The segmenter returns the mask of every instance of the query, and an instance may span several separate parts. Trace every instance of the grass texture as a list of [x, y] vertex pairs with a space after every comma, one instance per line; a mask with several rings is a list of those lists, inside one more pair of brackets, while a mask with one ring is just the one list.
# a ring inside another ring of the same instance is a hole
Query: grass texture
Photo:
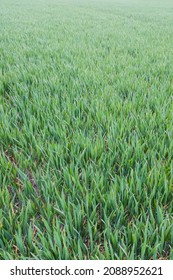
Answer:
[[173, 259], [173, 196], [173, 85], [173, 35], [172, 31], [173, 15], [173, 2], [169, 0], [86, 0], [0, 0], [0, 259]]

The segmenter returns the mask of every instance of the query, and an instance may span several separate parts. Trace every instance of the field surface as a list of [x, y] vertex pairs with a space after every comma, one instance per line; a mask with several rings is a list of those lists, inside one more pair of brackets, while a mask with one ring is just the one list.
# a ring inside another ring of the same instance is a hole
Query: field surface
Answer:
[[173, 137], [173, 1], [169, 0], [87, 0], [0, 0], [0, 259], [173, 259]]

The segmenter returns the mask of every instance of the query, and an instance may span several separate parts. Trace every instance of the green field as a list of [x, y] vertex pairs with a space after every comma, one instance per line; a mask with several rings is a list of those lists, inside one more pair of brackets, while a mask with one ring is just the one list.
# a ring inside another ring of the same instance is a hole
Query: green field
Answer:
[[168, 0], [26, 0], [0, 0], [0, 259], [173, 259], [173, 80], [173, 1]]

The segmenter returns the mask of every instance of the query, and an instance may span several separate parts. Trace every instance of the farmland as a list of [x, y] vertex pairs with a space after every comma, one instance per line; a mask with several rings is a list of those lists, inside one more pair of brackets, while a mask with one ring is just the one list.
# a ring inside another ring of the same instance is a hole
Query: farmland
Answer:
[[87, 0], [0, 0], [0, 259], [173, 259], [173, 137], [173, 2], [169, 0]]

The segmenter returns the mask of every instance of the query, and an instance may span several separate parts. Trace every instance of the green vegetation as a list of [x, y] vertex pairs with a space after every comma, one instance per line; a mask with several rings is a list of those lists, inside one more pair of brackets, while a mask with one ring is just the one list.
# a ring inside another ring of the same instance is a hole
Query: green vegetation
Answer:
[[173, 212], [173, 90], [173, 38], [172, 34], [173, 4], [172, 0], [86, 0], [0, 0], [0, 7], [0, 232], [0, 259], [173, 259]]

